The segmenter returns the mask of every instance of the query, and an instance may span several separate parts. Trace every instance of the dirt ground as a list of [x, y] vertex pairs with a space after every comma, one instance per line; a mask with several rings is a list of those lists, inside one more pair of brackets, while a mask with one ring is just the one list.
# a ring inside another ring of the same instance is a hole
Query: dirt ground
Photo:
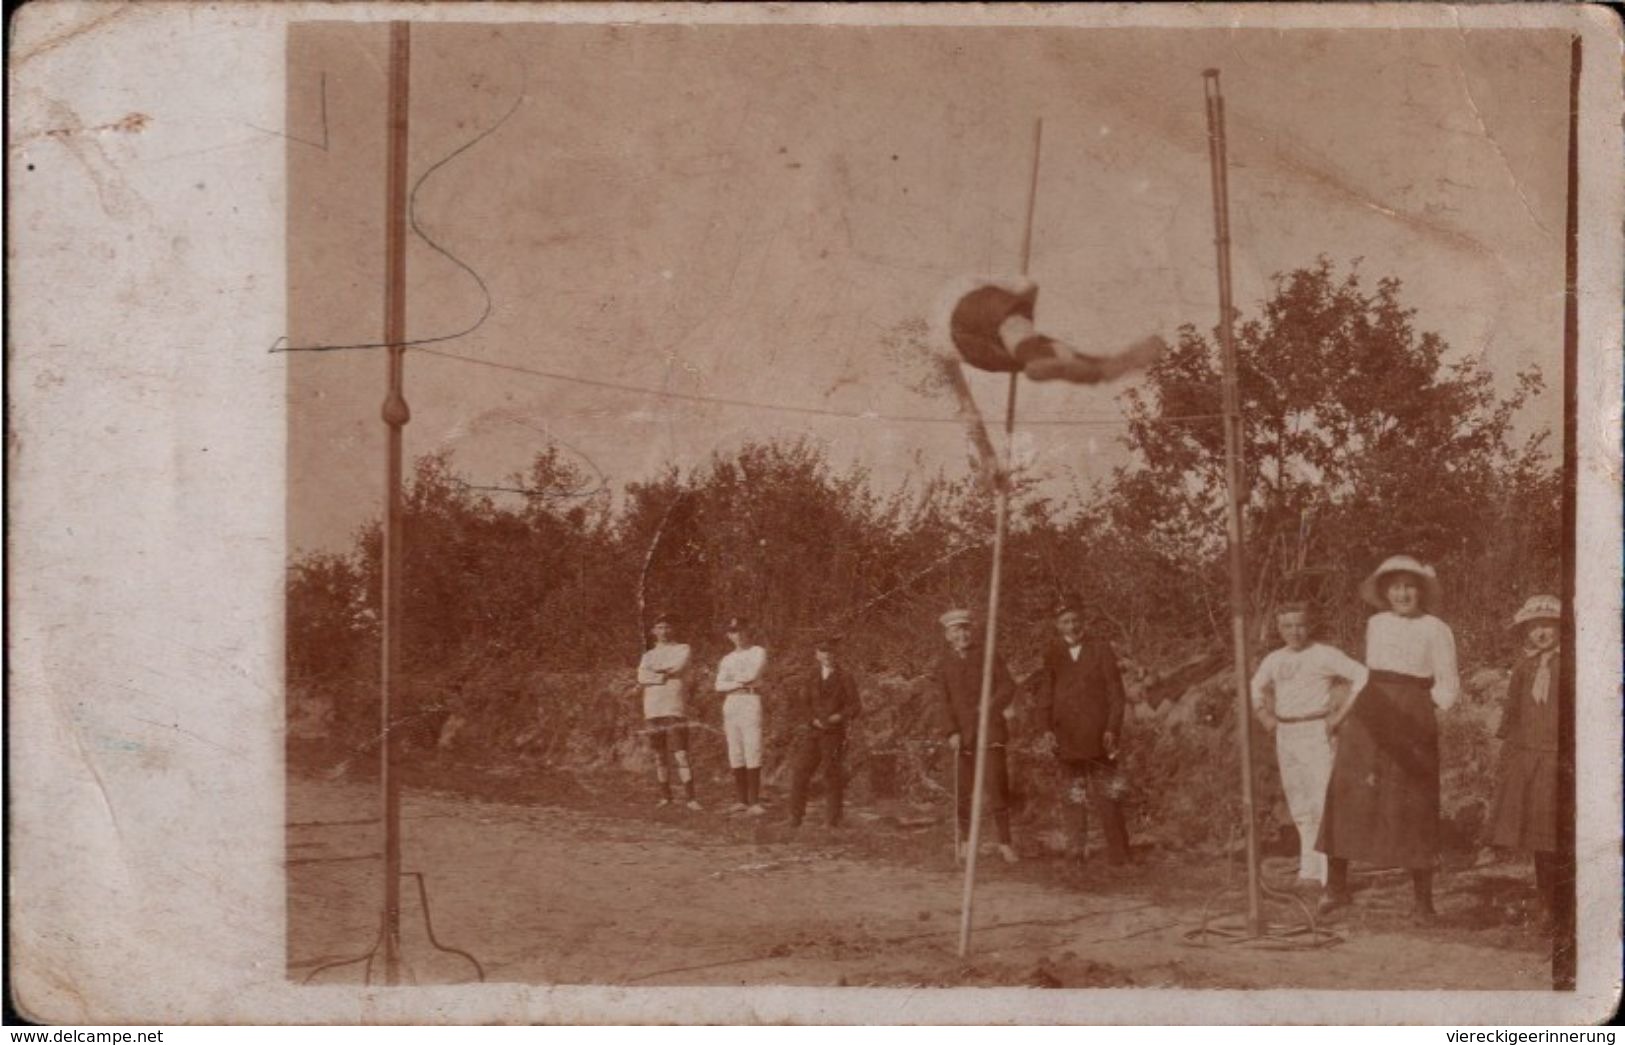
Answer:
[[[1039, 825], [1016, 824], [1023, 863], [1005, 867], [990, 850], [980, 859], [972, 951], [967, 961], [956, 955], [962, 877], [953, 867], [948, 809], [902, 804], [850, 808], [847, 827], [835, 832], [817, 825], [817, 796], [806, 826], [792, 833], [778, 794], [762, 819], [653, 807], [650, 782], [623, 773], [590, 780], [539, 770], [438, 766], [409, 778], [403, 801], [403, 871], [422, 873], [431, 907], [425, 912], [413, 877], [403, 878], [403, 950], [409, 976], [420, 984], [473, 980], [470, 962], [429, 945], [425, 913], [439, 942], [477, 957], [488, 981], [538, 984], [759, 985], [1025, 985], [1045, 987], [1220, 987], [1549, 989], [1549, 941], [1532, 925], [1532, 870], [1519, 862], [1491, 862], [1445, 870], [1437, 886], [1441, 923], [1422, 929], [1407, 922], [1408, 880], [1401, 872], [1358, 873], [1356, 906], [1311, 937], [1296, 904], [1269, 902], [1266, 917], [1289, 936], [1253, 943], [1199, 933], [1242, 904], [1237, 862], [1140, 848], [1130, 869], [1075, 864], [1047, 851]], [[309, 767], [290, 774], [288, 800], [289, 975], [299, 981], [323, 965], [365, 952], [377, 935], [380, 890], [376, 784]], [[319, 971], [315, 982], [359, 983], [364, 963]], [[1295, 871], [1295, 859], [1265, 862], [1266, 881], [1284, 881]]]

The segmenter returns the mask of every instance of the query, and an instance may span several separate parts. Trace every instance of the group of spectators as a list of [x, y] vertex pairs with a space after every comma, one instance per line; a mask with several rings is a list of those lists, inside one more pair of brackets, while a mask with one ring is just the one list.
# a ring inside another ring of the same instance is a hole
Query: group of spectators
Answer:
[[[1453, 632], [1436, 614], [1441, 589], [1434, 569], [1409, 556], [1394, 556], [1381, 563], [1360, 586], [1360, 597], [1376, 611], [1367, 622], [1363, 660], [1315, 639], [1311, 608], [1301, 603], [1282, 605], [1274, 614], [1282, 645], [1261, 659], [1251, 681], [1252, 705], [1263, 727], [1274, 733], [1282, 784], [1300, 840], [1299, 888], [1318, 893], [1323, 913], [1351, 903], [1350, 862], [1409, 869], [1413, 888], [1412, 919], [1427, 924], [1436, 918], [1432, 885], [1440, 844], [1440, 753], [1437, 715], [1453, 707], [1461, 691]], [[1054, 609], [1055, 636], [1026, 685], [1035, 698], [1037, 726], [1068, 778], [1064, 799], [1070, 855], [1084, 857], [1091, 811], [1100, 818], [1108, 864], [1129, 863], [1132, 854], [1121, 802], [1128, 789], [1119, 763], [1126, 699], [1118, 664], [1109, 642], [1086, 635], [1082, 603], [1066, 597]], [[1534, 853], [1537, 885], [1550, 920], [1556, 880], [1559, 600], [1549, 594], [1529, 598], [1511, 621], [1525, 642], [1511, 677], [1499, 734], [1505, 744], [1491, 821], [1491, 844]], [[971, 611], [955, 607], [940, 616], [945, 646], [928, 679], [938, 710], [936, 730], [950, 748], [961, 860], [971, 814], [984, 682], [989, 687], [983, 796], [995, 824], [999, 853], [1006, 862], [1019, 862], [1010, 822], [1009, 723], [1020, 687], [1000, 656], [988, 666]], [[863, 711], [856, 681], [838, 661], [839, 637], [827, 634], [815, 642], [816, 669], [788, 693], [787, 710], [793, 726], [790, 824], [803, 823], [811, 781], [824, 772], [827, 825], [842, 825], [846, 736]], [[673, 767], [688, 809], [699, 810], [689, 752], [688, 686], [691, 647], [675, 641], [672, 619], [661, 615], [637, 672], [662, 806], [674, 803]], [[769, 658], [744, 618], [734, 617], [725, 628], [732, 647], [714, 673], [736, 796], [729, 812], [762, 816], [763, 700], [760, 687]]]

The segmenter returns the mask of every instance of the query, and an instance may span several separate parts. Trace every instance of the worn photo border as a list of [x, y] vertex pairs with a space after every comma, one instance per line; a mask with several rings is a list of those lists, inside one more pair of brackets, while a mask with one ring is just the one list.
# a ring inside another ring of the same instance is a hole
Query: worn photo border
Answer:
[[[1271, 1023], [1563, 1024], [1607, 1020], [1619, 997], [1621, 964], [1620, 441], [1622, 234], [1620, 23], [1608, 9], [1575, 5], [1391, 6], [766, 5], [103, 3], [65, 1], [30, 4], [14, 17], [9, 84], [8, 607], [7, 790], [10, 897], [6, 934], [13, 1003], [29, 1018], [58, 1023]], [[542, 22], [1132, 26], [1196, 29], [1567, 29], [1583, 39], [1578, 305], [1580, 341], [1572, 370], [1576, 499], [1578, 982], [1574, 992], [1406, 992], [802, 988], [617, 988], [528, 986], [302, 987], [287, 978], [284, 813], [283, 599], [286, 564], [286, 359], [267, 351], [285, 329], [285, 36], [292, 21], [381, 21]], [[62, 135], [129, 112], [144, 120], [140, 134]]]

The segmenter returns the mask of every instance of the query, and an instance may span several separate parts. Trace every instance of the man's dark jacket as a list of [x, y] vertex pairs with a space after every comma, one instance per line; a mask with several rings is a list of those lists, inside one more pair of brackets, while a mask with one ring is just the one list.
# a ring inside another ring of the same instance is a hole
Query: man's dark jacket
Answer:
[[848, 724], [861, 713], [862, 709], [854, 679], [841, 666], [835, 666], [827, 680], [823, 676], [821, 668], [815, 667], [806, 682], [796, 690], [792, 706], [797, 725], [811, 724], [815, 719], [829, 726], [830, 715], [838, 713], [843, 717], [838, 725]]
[[[944, 735], [960, 734], [963, 749], [974, 749], [977, 741], [978, 709], [982, 679], [983, 651], [979, 648], [974, 648], [963, 658], [951, 650], [944, 651], [931, 677], [933, 687], [938, 695]], [[1008, 738], [1003, 712], [1017, 695], [1015, 683], [1002, 659], [995, 655], [988, 735], [988, 744], [1004, 744]]]
[[1125, 703], [1125, 694], [1116, 658], [1109, 644], [1085, 639], [1076, 662], [1065, 644], [1057, 639], [1046, 651], [1042, 668], [1035, 680], [1039, 727], [1054, 733], [1057, 743], [1057, 757], [1066, 760], [1090, 760], [1105, 757], [1104, 734], [1120, 735]]

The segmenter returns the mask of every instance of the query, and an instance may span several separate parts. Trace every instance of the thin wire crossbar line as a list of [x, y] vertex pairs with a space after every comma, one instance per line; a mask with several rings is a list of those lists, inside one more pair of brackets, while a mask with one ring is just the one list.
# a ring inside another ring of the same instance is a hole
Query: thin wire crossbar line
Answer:
[[[441, 358], [499, 370], [633, 394], [641, 394], [698, 403], [854, 420], [869, 420], [908, 423], [962, 424], [963, 420], [956, 416], [883, 414], [872, 411], [852, 411], [685, 393], [645, 386], [630, 385], [470, 356], [421, 346], [408, 346], [412, 351]], [[1024, 419], [1024, 423], [1031, 425], [1070, 426], [1119, 426], [1134, 422], [1131, 418], [1097, 418]], [[1154, 424], [1219, 420], [1224, 415], [1214, 413], [1183, 415], [1145, 419], [1144, 423]]]

